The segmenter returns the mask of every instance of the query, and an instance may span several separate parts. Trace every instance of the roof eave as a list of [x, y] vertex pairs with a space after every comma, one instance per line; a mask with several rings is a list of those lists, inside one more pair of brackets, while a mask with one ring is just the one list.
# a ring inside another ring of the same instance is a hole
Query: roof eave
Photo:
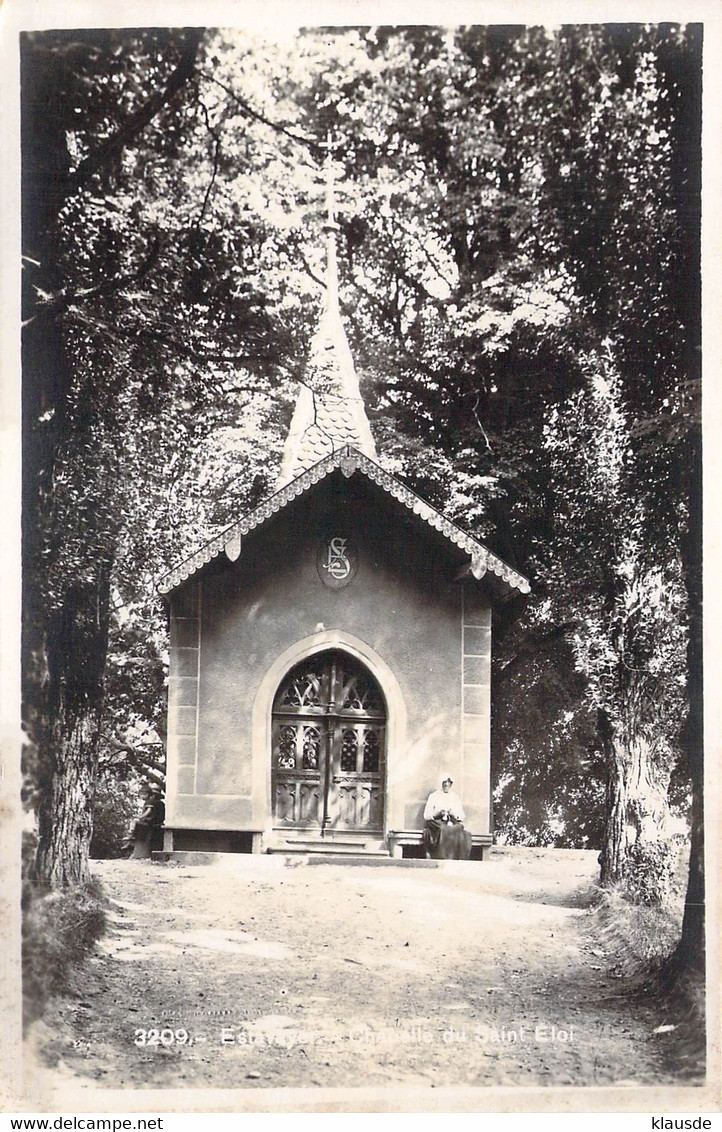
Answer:
[[469, 555], [468, 573], [479, 580], [488, 573], [508, 588], [510, 597], [516, 591], [523, 594], [530, 593], [529, 581], [478, 541], [469, 535], [394, 477], [368, 456], [349, 445], [343, 445], [278, 490], [251, 513], [237, 521], [159, 579], [157, 589], [163, 595], [168, 595], [223, 552], [233, 562], [240, 556], [242, 538], [336, 469], [348, 477], [359, 471]]

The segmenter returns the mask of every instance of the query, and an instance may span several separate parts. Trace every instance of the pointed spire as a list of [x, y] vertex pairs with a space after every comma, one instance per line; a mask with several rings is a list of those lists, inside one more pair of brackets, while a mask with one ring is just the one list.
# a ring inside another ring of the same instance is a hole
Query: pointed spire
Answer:
[[328, 150], [325, 164], [326, 182], [326, 218], [323, 228], [326, 235], [326, 293], [316, 332], [314, 336], [304, 370], [304, 375], [284, 450], [281, 471], [276, 487], [280, 489], [325, 456], [348, 444], [375, 460], [376, 451], [340, 314], [336, 236], [339, 227], [335, 219], [334, 178], [331, 156], [331, 135], [323, 147]]
[[332, 143], [332, 137], [329, 131], [325, 145], [326, 151], [325, 167], [326, 173], [326, 203], [327, 215], [323, 230], [326, 234], [326, 300], [325, 304], [327, 309], [339, 309], [338, 284], [338, 272], [336, 238], [336, 233], [340, 229], [335, 220], [335, 181], [333, 164], [331, 159]]

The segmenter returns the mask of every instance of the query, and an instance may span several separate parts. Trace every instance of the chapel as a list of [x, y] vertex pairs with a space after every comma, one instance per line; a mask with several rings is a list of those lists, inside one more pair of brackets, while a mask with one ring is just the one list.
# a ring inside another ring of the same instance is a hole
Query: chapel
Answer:
[[529, 581], [381, 467], [340, 312], [333, 201], [329, 192], [326, 238], [326, 294], [306, 363], [273, 495], [172, 569], [158, 583], [171, 613], [164, 851], [268, 852], [406, 856], [420, 854], [425, 800], [447, 770], [463, 803], [477, 858], [491, 845], [490, 688], [493, 605], [529, 591]]

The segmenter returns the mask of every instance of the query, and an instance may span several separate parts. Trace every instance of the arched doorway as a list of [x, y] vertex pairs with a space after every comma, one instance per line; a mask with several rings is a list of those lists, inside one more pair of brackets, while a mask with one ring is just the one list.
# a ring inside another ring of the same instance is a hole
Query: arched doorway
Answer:
[[387, 708], [379, 683], [360, 661], [339, 649], [319, 652], [294, 666], [284, 677], [275, 696], [272, 715], [272, 792], [275, 827], [324, 832], [355, 831], [372, 834], [382, 833], [385, 780]]

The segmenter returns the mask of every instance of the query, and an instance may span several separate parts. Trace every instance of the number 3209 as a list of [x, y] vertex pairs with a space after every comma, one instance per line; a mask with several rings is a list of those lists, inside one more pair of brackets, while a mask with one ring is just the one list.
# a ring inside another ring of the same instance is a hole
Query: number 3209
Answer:
[[141, 1047], [183, 1045], [188, 1044], [190, 1040], [187, 1030], [183, 1029], [152, 1029], [136, 1029], [134, 1033], [134, 1045]]

